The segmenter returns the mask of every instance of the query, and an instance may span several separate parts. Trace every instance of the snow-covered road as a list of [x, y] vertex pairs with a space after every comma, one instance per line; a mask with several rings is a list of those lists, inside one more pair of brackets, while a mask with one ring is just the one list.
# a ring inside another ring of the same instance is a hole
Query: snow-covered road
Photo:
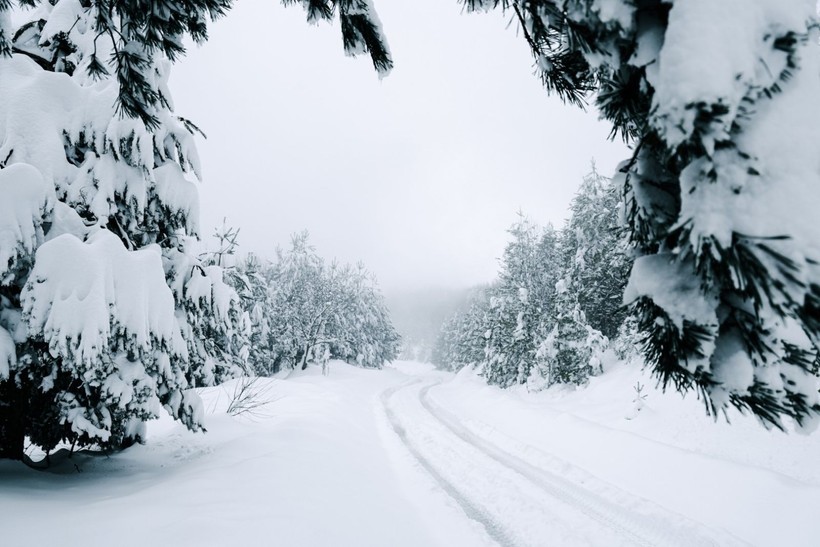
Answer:
[[466, 516], [482, 524], [487, 534], [503, 547], [552, 545], [630, 545], [659, 546], [738, 545], [742, 543], [726, 534], [716, 532], [622, 492], [613, 493], [610, 486], [608, 498], [566, 478], [559, 473], [535, 465], [503, 449], [472, 431], [430, 397], [429, 390], [440, 382], [418, 380], [386, 390], [380, 398], [392, 428], [415, 459], [462, 508]]
[[157, 542], [181, 546], [398, 547], [658, 546], [739, 545], [814, 547], [820, 537], [820, 438], [774, 435], [743, 421], [727, 427], [706, 422], [696, 408], [683, 412], [678, 400], [651, 393], [647, 407], [636, 420], [625, 420], [634, 371], [614, 372], [597, 379], [585, 390], [539, 394], [490, 388], [472, 373], [449, 375], [417, 363], [398, 363], [381, 371], [364, 370], [335, 362], [328, 378], [312, 367], [285, 378], [260, 380], [269, 402], [258, 415], [236, 417], [225, 414], [234, 384], [202, 390], [208, 414], [208, 434], [193, 434], [166, 418], [150, 425], [148, 443], [108, 457], [79, 455], [46, 472], [35, 472], [12, 462], [0, 462], [0, 546], [32, 545], [139, 546]]

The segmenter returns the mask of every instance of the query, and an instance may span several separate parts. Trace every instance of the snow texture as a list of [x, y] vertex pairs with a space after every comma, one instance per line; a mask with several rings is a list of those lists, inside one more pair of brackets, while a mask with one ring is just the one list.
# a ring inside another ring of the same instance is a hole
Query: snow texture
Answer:
[[[193, 435], [167, 417], [148, 425], [148, 443], [108, 457], [53, 453], [51, 472], [35, 474], [17, 462], [0, 462], [0, 512], [5, 516], [3, 538], [6, 543], [107, 545], [114, 536], [122, 547], [143, 546], [146, 535], [160, 535], [174, 545], [266, 544], [275, 529], [276, 541], [286, 546], [437, 546], [648, 545], [656, 546], [735, 545], [814, 547], [820, 528], [816, 515], [820, 507], [820, 437], [792, 435], [767, 430], [732, 412], [733, 424], [713, 423], [700, 410], [698, 401], [665, 396], [649, 386], [644, 408], [632, 421], [623, 418], [633, 407], [635, 381], [648, 382], [638, 367], [612, 364], [606, 374], [592, 378], [586, 390], [551, 389], [532, 395], [522, 386], [504, 390], [489, 386], [468, 367], [456, 376], [433, 371], [428, 364], [398, 363], [381, 371], [364, 370], [335, 361], [329, 377], [313, 366], [284, 378], [259, 379], [264, 405], [256, 416], [225, 414], [239, 380], [199, 391], [205, 403], [208, 435]], [[140, 534], [121, 534], [133, 522], [140, 522]], [[88, 508], [95, 508], [95, 526], [87, 526]]]
[[717, 329], [717, 319], [715, 311], [718, 300], [716, 296], [710, 297], [702, 295], [699, 279], [690, 273], [690, 268], [677, 262], [669, 253], [639, 257], [635, 260], [628, 284], [625, 290], [623, 300], [625, 304], [630, 304], [640, 297], [648, 296], [667, 313], [678, 329], [682, 329], [684, 320], [695, 322], [704, 325], [713, 325]]
[[66, 234], [44, 244], [38, 249], [34, 267], [22, 296], [24, 314], [31, 334], [46, 341], [52, 353], [72, 362], [91, 364], [103, 358], [111, 348], [113, 336], [121, 336], [125, 341], [125, 348], [138, 354], [149, 352], [156, 345], [168, 348], [172, 354], [186, 355], [175, 317], [173, 295], [165, 282], [159, 248], [148, 248], [136, 251], [127, 251], [120, 240], [108, 231], [100, 230], [85, 242]]
[[0, 325], [0, 380], [8, 379], [10, 371], [16, 364], [16, 348], [13, 339], [8, 331]]
[[43, 239], [43, 223], [48, 217], [53, 207], [54, 196], [37, 170], [29, 164], [16, 164], [0, 170], [0, 286], [9, 284], [15, 280], [18, 260], [30, 260], [34, 252]]

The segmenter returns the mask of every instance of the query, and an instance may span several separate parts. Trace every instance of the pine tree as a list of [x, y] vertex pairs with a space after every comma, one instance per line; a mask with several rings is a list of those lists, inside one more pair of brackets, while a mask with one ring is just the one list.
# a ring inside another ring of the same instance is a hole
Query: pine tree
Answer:
[[519, 219], [508, 231], [513, 239], [505, 246], [499, 282], [491, 291], [490, 306], [491, 311], [490, 334], [487, 340], [486, 361], [483, 372], [489, 383], [504, 387], [521, 383], [529, 376], [529, 370], [535, 354], [533, 331], [540, 316], [538, 312], [540, 302], [534, 300], [535, 294], [531, 294], [539, 273], [537, 259], [537, 229], [519, 212]]
[[290, 250], [277, 249], [277, 259], [269, 274], [271, 297], [272, 339], [275, 345], [272, 349], [276, 361], [289, 368], [302, 367], [306, 366], [324, 328], [324, 323], [330, 320], [333, 304], [323, 297], [324, 270], [325, 266], [313, 247], [308, 244], [308, 232], [302, 232], [292, 238]]
[[116, 57], [117, 41], [95, 34], [96, 7], [74, 2], [45, 3], [14, 35], [13, 50], [22, 53], [0, 61], [0, 69], [9, 85], [5, 109], [12, 117], [3, 138], [7, 176], [36, 171], [40, 178], [21, 176], [16, 185], [42, 186], [50, 204], [29, 220], [44, 231], [27, 240], [25, 267], [3, 283], [4, 328], [13, 327], [16, 361], [3, 378], [0, 441], [4, 455], [20, 459], [22, 447], [20, 432], [48, 452], [60, 442], [116, 449], [141, 438], [142, 425], [163, 407], [195, 431], [202, 428], [197, 396], [187, 389], [198, 383], [210, 383], [229, 373], [233, 352], [232, 291], [224, 285], [220, 268], [203, 266], [190, 251], [197, 234], [197, 190], [192, 178], [200, 177], [192, 126], [174, 115], [167, 87], [168, 65], [161, 56], [145, 59], [143, 68], [163, 100], [151, 106], [152, 124], [117, 116], [118, 82], [101, 74], [97, 83], [88, 74], [98, 53], [112, 51]]
[[567, 291], [574, 294], [575, 299], [590, 326], [611, 339], [615, 337], [626, 315], [626, 309], [623, 305], [623, 295], [631, 266], [625, 242], [618, 225], [620, 190], [611, 180], [600, 175], [593, 164], [592, 172], [585, 176], [579, 189], [570, 206], [571, 216], [561, 233], [561, 249], [565, 271], [563, 275]]
[[489, 335], [489, 287], [480, 287], [473, 290], [471, 295], [463, 309], [459, 309], [449, 318], [444, 321], [441, 328], [434, 347], [431, 362], [441, 369], [453, 371], [457, 371], [466, 366], [479, 366], [484, 362], [487, 339]]
[[526, 382], [530, 375], [539, 342], [551, 327], [550, 322], [554, 314], [554, 289], [560, 267], [557, 235], [550, 225], [543, 231], [520, 215], [519, 221], [508, 230], [513, 239], [505, 248], [499, 282], [490, 291], [490, 310], [483, 373], [490, 383], [504, 387]]
[[817, 18], [814, 3], [793, 1], [778, 3], [751, 0], [727, 16], [722, 2], [618, 1], [599, 3], [582, 0], [463, 0], [469, 10], [510, 9], [520, 24], [546, 89], [579, 106], [592, 94], [603, 117], [612, 123], [612, 136], [621, 135], [635, 151], [619, 170], [624, 192], [628, 240], [640, 256], [634, 263], [626, 295], [639, 319], [646, 361], [663, 386], [673, 385], [679, 391], [697, 390], [713, 415], [729, 405], [755, 413], [767, 426], [783, 427], [780, 417], [789, 416], [805, 426], [818, 421], [820, 410], [817, 375], [820, 340], [820, 234], [813, 217], [820, 190], [815, 151], [820, 113], [820, 54], [816, 40]]
[[341, 287], [340, 297], [344, 303], [340, 308], [334, 328], [338, 333], [330, 347], [329, 355], [366, 368], [380, 368], [386, 363], [397, 358], [401, 338], [391, 322], [389, 313], [383, 297], [378, 290], [375, 279], [367, 271], [361, 263], [354, 268], [346, 268], [340, 277]]
[[589, 325], [579, 303], [575, 300], [577, 295], [570, 293], [563, 279], [558, 285], [556, 304], [557, 313], [551, 330], [538, 347], [533, 372], [527, 383], [537, 389], [557, 384], [584, 385], [592, 374], [599, 373], [601, 364], [600, 358], [608, 343], [607, 337]]
[[277, 361], [272, 349], [275, 345], [272, 339], [272, 307], [270, 285], [268, 278], [270, 267], [254, 254], [249, 254], [239, 262], [234, 270], [229, 272], [228, 281], [237, 292], [245, 321], [245, 335], [247, 339], [247, 353], [246, 360], [249, 369], [257, 374], [267, 376], [278, 372], [282, 362]]

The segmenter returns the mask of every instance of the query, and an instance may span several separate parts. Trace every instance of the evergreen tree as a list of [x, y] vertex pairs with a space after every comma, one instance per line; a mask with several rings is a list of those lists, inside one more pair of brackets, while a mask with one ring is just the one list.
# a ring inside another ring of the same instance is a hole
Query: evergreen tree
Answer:
[[[98, 54], [116, 53], [117, 41], [96, 33], [94, 22], [100, 13], [94, 5], [63, 1], [44, 5], [13, 35], [13, 50], [22, 53], [0, 61], [0, 71], [6, 84], [4, 152], [8, 187], [36, 189], [47, 199], [33, 217], [31, 206], [24, 206], [26, 222], [37, 228], [11, 263], [15, 273], [3, 280], [2, 327], [15, 343], [15, 361], [0, 379], [0, 450], [5, 457], [22, 458], [23, 436], [48, 452], [60, 442], [116, 448], [141, 439], [143, 421], [157, 416], [160, 406], [195, 430], [202, 429], [197, 396], [186, 388], [215, 381], [233, 373], [235, 314], [232, 291], [223, 283], [221, 268], [202, 265], [190, 251], [198, 233], [196, 185], [191, 180], [200, 177], [192, 124], [174, 116], [167, 87], [168, 65], [161, 53], [145, 58], [143, 68], [163, 100], [151, 106], [151, 126], [117, 115], [118, 82], [101, 74], [99, 83], [88, 77]], [[19, 214], [20, 199], [12, 193], [6, 203]], [[5, 252], [18, 246], [12, 241], [3, 241]]]
[[612, 136], [621, 135], [635, 151], [619, 170], [624, 192], [628, 238], [640, 256], [634, 263], [626, 296], [639, 318], [646, 360], [663, 386], [674, 385], [679, 391], [698, 390], [712, 414], [730, 405], [755, 413], [765, 424], [782, 428], [781, 416], [790, 416], [801, 424], [816, 423], [820, 413], [817, 373], [820, 336], [820, 235], [814, 216], [820, 184], [813, 144], [819, 140], [820, 55], [816, 39], [817, 17], [814, 2], [750, 0], [728, 17], [722, 2], [539, 0], [463, 0], [469, 10], [510, 9], [520, 24], [545, 87], [566, 101], [580, 105], [594, 92], [600, 114], [612, 123]]
[[[562, 231], [557, 233], [550, 225], [541, 230], [521, 216], [509, 231], [513, 238], [506, 247], [498, 282], [482, 292], [470, 310], [461, 310], [443, 324], [434, 354], [435, 364], [454, 371], [468, 364], [479, 364], [488, 383], [505, 387], [526, 383], [530, 389], [541, 389], [557, 383], [582, 385], [591, 374], [600, 372], [602, 354], [611, 342], [597, 327], [606, 328], [615, 336], [624, 336], [618, 346], [626, 354], [626, 344], [637, 344], [632, 322], [622, 328], [624, 313], [620, 304], [630, 262], [616, 228], [618, 193], [612, 182], [600, 175], [594, 170], [585, 177], [571, 207], [572, 215]], [[587, 319], [586, 310], [595, 316], [595, 325]]]
[[275, 345], [272, 339], [273, 334], [272, 327], [273, 317], [269, 276], [270, 267], [254, 254], [250, 254], [238, 263], [227, 280], [237, 291], [241, 307], [244, 311], [245, 329], [247, 340], [247, 353], [246, 360], [248, 364], [248, 368], [258, 374], [267, 376], [277, 372], [282, 363], [277, 361], [272, 349]]
[[331, 319], [333, 302], [324, 297], [329, 288], [324, 272], [325, 266], [313, 247], [308, 244], [308, 232], [303, 232], [292, 237], [291, 248], [287, 251], [277, 250], [277, 259], [270, 272], [272, 333], [274, 360], [290, 368], [307, 366], [324, 330], [324, 324]]
[[505, 246], [499, 282], [491, 290], [490, 305], [491, 315], [486, 350], [486, 360], [483, 372], [489, 383], [503, 387], [523, 383], [529, 375], [529, 368], [534, 360], [535, 350], [534, 332], [543, 314], [543, 303], [538, 300], [539, 292], [535, 289], [541, 273], [537, 252], [538, 248], [538, 229], [519, 212], [519, 220], [508, 230], [513, 239]]
[[552, 329], [538, 347], [533, 372], [527, 384], [537, 389], [555, 384], [584, 385], [590, 376], [601, 371], [601, 356], [608, 343], [607, 337], [589, 325], [579, 303], [575, 299], [576, 295], [570, 293], [563, 280], [558, 285], [556, 308], [557, 312]]
[[477, 366], [484, 362], [487, 338], [489, 334], [489, 288], [482, 287], [474, 290], [465, 307], [457, 311], [443, 323], [435, 344], [432, 357], [432, 363], [445, 370], [457, 371], [466, 366]]
[[573, 295], [590, 326], [599, 331], [609, 338], [615, 338], [626, 314], [626, 309], [623, 305], [623, 295], [631, 266], [627, 253], [626, 245], [618, 226], [620, 189], [609, 180], [598, 173], [593, 165], [592, 172], [584, 177], [581, 186], [570, 204], [571, 216], [561, 233], [561, 249], [565, 271], [563, 277], [567, 291]]
[[330, 351], [331, 356], [368, 368], [381, 368], [384, 364], [397, 358], [401, 338], [392, 324], [384, 298], [377, 289], [375, 278], [368, 273], [362, 264], [347, 270], [347, 275], [343, 276], [342, 297], [347, 301], [339, 316], [340, 320], [337, 328], [343, 333], [338, 336], [338, 341], [331, 346]]
[[526, 382], [530, 374], [540, 340], [549, 332], [554, 314], [554, 289], [560, 270], [560, 258], [557, 235], [551, 226], [541, 230], [521, 216], [509, 231], [513, 238], [505, 249], [499, 281], [490, 291], [488, 322], [483, 373], [490, 383], [503, 387]]

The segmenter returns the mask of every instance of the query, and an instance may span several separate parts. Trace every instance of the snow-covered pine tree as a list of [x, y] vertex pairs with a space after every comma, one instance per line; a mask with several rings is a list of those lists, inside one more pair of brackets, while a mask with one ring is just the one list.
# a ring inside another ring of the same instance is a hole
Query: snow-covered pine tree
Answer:
[[612, 123], [612, 133], [629, 141], [635, 153], [620, 169], [620, 181], [624, 185], [628, 238], [638, 252], [625, 296], [639, 316], [639, 327], [645, 337], [645, 359], [663, 386], [673, 385], [678, 391], [698, 390], [712, 414], [730, 405], [753, 412], [768, 426], [783, 427], [781, 418], [788, 415], [804, 426], [819, 422], [818, 372], [820, 337], [820, 226], [813, 217], [820, 198], [820, 171], [817, 167], [817, 144], [820, 140], [820, 56], [816, 4], [813, 0], [649, 1], [527, 0], [462, 0], [469, 10], [481, 11], [499, 7], [512, 10], [533, 53], [544, 86], [566, 101], [580, 105], [594, 92], [601, 115]]
[[632, 262], [627, 253], [627, 245], [618, 226], [619, 208], [621, 190], [609, 179], [599, 174], [593, 165], [592, 171], [584, 177], [580, 187], [570, 205], [571, 216], [561, 232], [561, 250], [564, 270], [563, 277], [566, 290], [574, 296], [589, 325], [611, 339], [616, 337], [626, 314], [622, 301]]
[[549, 331], [549, 322], [553, 312], [553, 298], [558, 269], [557, 237], [551, 226], [542, 231], [519, 213], [519, 220], [508, 230], [513, 239], [505, 248], [499, 282], [490, 292], [489, 335], [486, 346], [483, 372], [489, 383], [505, 387], [526, 382], [534, 361], [540, 336]]
[[292, 237], [291, 246], [288, 250], [277, 249], [277, 258], [270, 271], [271, 313], [271, 338], [274, 344], [272, 351], [275, 356], [274, 360], [283, 368], [305, 367], [310, 360], [320, 335], [331, 316], [333, 303], [322, 298], [325, 265], [308, 241], [308, 232], [303, 232]]
[[[236, 297], [223, 280], [219, 266], [203, 266], [191, 252], [197, 233], [197, 190], [192, 178], [200, 178], [194, 141], [195, 125], [175, 115], [167, 85], [169, 66], [181, 53], [184, 35], [204, 41], [207, 21], [221, 15], [232, 5], [230, 0], [136, 2], [85, 0], [0, 2], [0, 143], [0, 451], [0, 457], [23, 459], [25, 438], [48, 451], [60, 442], [114, 449], [139, 438], [144, 421], [156, 416], [161, 406], [193, 430], [202, 428], [197, 396], [187, 388], [230, 374], [235, 353]], [[387, 73], [392, 63], [377, 20], [368, 0], [303, 2], [310, 21], [340, 16], [345, 50], [352, 54], [369, 52], [379, 73]], [[37, 7], [27, 23], [13, 29], [8, 12], [18, 6]]]
[[556, 314], [551, 331], [541, 342], [537, 349], [535, 362], [528, 384], [538, 389], [556, 384], [584, 385], [591, 375], [600, 372], [601, 356], [608, 343], [605, 336], [589, 325], [579, 303], [576, 299], [577, 295], [569, 291], [565, 279], [558, 283], [556, 301]]
[[270, 265], [263, 262], [261, 258], [251, 253], [239, 261], [235, 269], [228, 271], [228, 281], [237, 292], [241, 307], [244, 311], [245, 325], [245, 333], [247, 340], [247, 361], [249, 369], [259, 375], [268, 376], [278, 371], [276, 358], [272, 351], [275, 346], [274, 342], [271, 338], [272, 308], [268, 277], [270, 273]]
[[440, 369], [451, 371], [456, 371], [461, 368], [458, 364], [461, 360], [458, 351], [458, 342], [461, 336], [461, 326], [464, 320], [465, 312], [462, 310], [456, 310], [453, 314], [444, 320], [438, 333], [431, 353], [430, 362]]
[[536, 261], [537, 229], [519, 212], [519, 219], [508, 231], [513, 238], [505, 248], [501, 263], [500, 281], [492, 288], [490, 300], [490, 335], [487, 340], [485, 365], [482, 372], [490, 384], [506, 387], [523, 382], [529, 376], [529, 370], [535, 354], [533, 335], [533, 322], [540, 320], [530, 296], [530, 291], [537, 273], [538, 265]]
[[453, 371], [457, 371], [466, 366], [476, 366], [482, 364], [485, 358], [485, 348], [488, 336], [489, 288], [481, 287], [473, 290], [463, 309], [456, 310], [454, 314], [443, 322], [432, 353], [431, 362], [441, 369]]
[[[115, 448], [140, 438], [143, 421], [156, 416], [162, 406], [194, 430], [201, 428], [197, 396], [187, 389], [197, 382], [212, 383], [216, 371], [233, 360], [233, 292], [222, 283], [221, 268], [202, 266], [190, 250], [198, 232], [197, 189], [191, 178], [200, 176], [192, 125], [174, 115], [166, 83], [169, 65], [161, 51], [145, 52], [141, 67], [160, 99], [150, 106], [151, 124], [117, 115], [117, 108], [133, 115], [123, 104], [118, 82], [95, 69], [97, 56], [114, 57], [122, 43], [99, 31], [97, 5], [66, 1], [43, 3], [12, 36], [13, 55], [0, 61], [4, 91], [3, 153], [7, 174], [39, 172], [39, 183], [32, 174], [21, 177], [15, 184], [42, 186], [53, 207], [28, 220], [43, 231], [26, 244], [28, 267], [4, 281], [3, 328], [13, 333], [17, 361], [3, 377], [1, 423], [14, 423], [15, 436], [6, 437], [0, 424], [0, 443], [6, 456], [21, 458], [22, 433], [47, 452], [60, 442]], [[14, 249], [13, 240], [1, 245]]]
[[360, 366], [370, 368], [380, 368], [386, 363], [397, 358], [401, 338], [392, 324], [389, 311], [373, 277], [369, 274], [361, 263], [354, 268], [344, 268], [339, 278], [340, 288], [339, 297], [344, 301], [335, 315], [334, 333], [332, 337], [335, 341], [330, 344], [330, 356]]
[[[250, 349], [250, 318], [241, 304], [241, 298], [236, 289], [242, 276], [236, 264], [239, 229], [232, 228], [223, 220], [222, 226], [216, 228], [213, 237], [217, 242], [216, 248], [200, 254], [190, 269], [191, 274], [186, 283], [184, 294], [189, 301], [187, 310], [194, 306], [194, 313], [187, 314], [193, 335], [189, 341], [189, 347], [199, 358], [194, 360], [194, 378], [197, 386], [217, 384], [235, 376], [250, 372], [248, 361]], [[184, 261], [189, 264], [192, 257], [188, 255]], [[195, 313], [203, 308], [206, 314]]]

